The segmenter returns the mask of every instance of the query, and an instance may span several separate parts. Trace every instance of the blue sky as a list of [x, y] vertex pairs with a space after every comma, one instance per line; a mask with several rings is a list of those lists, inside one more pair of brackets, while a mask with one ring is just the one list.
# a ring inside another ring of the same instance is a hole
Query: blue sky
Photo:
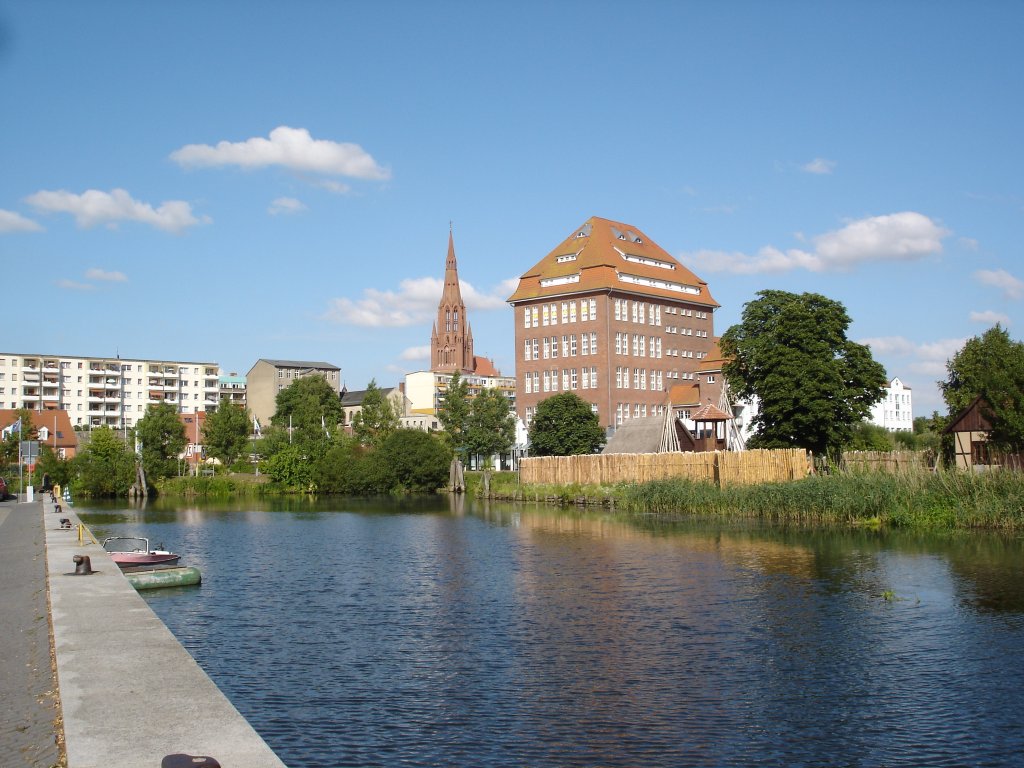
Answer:
[[0, 258], [8, 300], [7, 351], [214, 361], [243, 374], [261, 357], [324, 360], [340, 366], [349, 389], [397, 382], [405, 371], [423, 369], [451, 224], [477, 351], [514, 373], [513, 318], [505, 302], [517, 278], [591, 215], [632, 223], [706, 280], [721, 306], [714, 327], [722, 334], [762, 288], [818, 292], [843, 302], [852, 317], [851, 338], [870, 343], [876, 358], [914, 389], [916, 414], [942, 408], [935, 384], [954, 351], [998, 320], [1020, 339], [1024, 298], [1024, 4], [1012, 2], [700, 2], [364, 2], [43, 2], [0, 3]]

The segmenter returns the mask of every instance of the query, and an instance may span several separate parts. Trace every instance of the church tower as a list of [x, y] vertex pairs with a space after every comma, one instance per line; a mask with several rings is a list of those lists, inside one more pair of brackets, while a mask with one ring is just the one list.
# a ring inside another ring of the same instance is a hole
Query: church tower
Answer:
[[452, 234], [450, 230], [445, 270], [443, 291], [439, 304], [437, 318], [432, 329], [431, 342], [431, 370], [438, 372], [454, 372], [471, 373], [474, 369], [474, 358], [472, 333], [461, 294]]

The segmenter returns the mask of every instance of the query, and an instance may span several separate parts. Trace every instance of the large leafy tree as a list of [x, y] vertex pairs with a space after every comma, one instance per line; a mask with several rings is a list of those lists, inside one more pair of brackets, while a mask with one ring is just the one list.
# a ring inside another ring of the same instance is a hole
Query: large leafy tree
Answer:
[[143, 467], [149, 481], [174, 475], [177, 470], [177, 459], [187, 443], [185, 429], [174, 406], [165, 402], [157, 405], [151, 405], [142, 419], [136, 424], [135, 433], [141, 444], [141, 452]]
[[509, 399], [497, 389], [490, 388], [482, 390], [472, 401], [465, 432], [465, 443], [470, 454], [476, 454], [484, 457], [485, 462], [493, 455], [507, 452], [511, 447], [515, 438], [515, 417], [511, 410]]
[[597, 415], [592, 411], [590, 404], [570, 391], [549, 397], [538, 404], [529, 432], [530, 449], [532, 454], [537, 456], [591, 454], [605, 442], [605, 435], [600, 426]]
[[457, 370], [450, 381], [444, 398], [437, 411], [438, 418], [442, 425], [454, 450], [463, 461], [468, 461], [468, 457], [471, 452], [467, 443], [467, 432], [469, 428], [470, 408], [470, 402], [468, 394], [468, 383], [461, 376]]
[[393, 473], [395, 483], [403, 490], [418, 492], [433, 492], [445, 486], [449, 475], [449, 466], [452, 456], [451, 450], [438, 436], [416, 429], [399, 429], [387, 435], [376, 452]]
[[373, 447], [379, 446], [399, 425], [399, 419], [391, 402], [377, 385], [375, 380], [371, 380], [364, 395], [360, 410], [353, 419], [353, 432], [361, 444]]
[[969, 339], [947, 364], [948, 379], [938, 383], [952, 417], [971, 404], [976, 397], [982, 396], [984, 412], [992, 426], [988, 439], [994, 446], [1004, 448], [1024, 446], [1024, 343], [1012, 340], [1007, 331], [998, 324], [980, 336]]
[[765, 290], [745, 305], [740, 323], [729, 328], [721, 338], [720, 349], [727, 362], [722, 368], [733, 392], [741, 398], [758, 398], [761, 407], [754, 421], [755, 433], [751, 447], [801, 447], [816, 453], [834, 453], [851, 440], [855, 426], [868, 417], [872, 405], [882, 398], [887, 381], [885, 369], [872, 358], [869, 347], [850, 341], [845, 334], [851, 321], [843, 304], [814, 293], [797, 294], [776, 290]]
[[108, 497], [125, 495], [135, 479], [135, 456], [125, 445], [118, 435], [107, 426], [91, 430], [89, 443], [71, 460], [71, 472], [76, 492], [93, 497]]
[[321, 376], [316, 375], [297, 379], [288, 387], [280, 391], [275, 399], [276, 411], [271, 420], [272, 425], [291, 431], [291, 444], [321, 444], [337, 431], [337, 425], [341, 422], [343, 413], [338, 392]]
[[226, 465], [232, 464], [247, 448], [251, 421], [246, 411], [240, 406], [223, 399], [218, 410], [207, 414], [203, 428], [203, 441], [209, 453]]

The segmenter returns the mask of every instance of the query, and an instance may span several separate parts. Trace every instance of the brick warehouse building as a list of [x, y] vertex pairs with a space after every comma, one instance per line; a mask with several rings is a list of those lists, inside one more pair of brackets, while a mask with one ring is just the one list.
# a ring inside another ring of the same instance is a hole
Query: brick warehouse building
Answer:
[[[634, 226], [593, 216], [521, 277], [515, 293], [506, 301], [513, 306], [516, 335], [517, 411], [530, 424], [538, 402], [554, 394], [570, 390], [590, 403], [604, 429], [613, 428], [628, 419], [664, 413], [672, 385], [696, 380], [703, 360], [716, 353], [713, 314], [718, 305], [704, 282]], [[719, 392], [706, 393], [717, 404]]]

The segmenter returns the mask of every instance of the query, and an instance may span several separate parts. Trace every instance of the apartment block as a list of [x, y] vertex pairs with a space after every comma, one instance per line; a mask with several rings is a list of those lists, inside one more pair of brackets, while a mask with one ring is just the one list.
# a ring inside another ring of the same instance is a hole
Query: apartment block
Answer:
[[114, 428], [130, 427], [143, 417], [148, 406], [166, 402], [171, 404], [181, 413], [197, 413], [216, 406], [219, 398], [219, 366], [213, 362], [88, 357], [0, 352], [0, 407], [66, 411], [73, 426], [106, 426]]
[[264, 428], [276, 412], [276, 399], [278, 392], [288, 387], [297, 379], [313, 376], [322, 376], [340, 396], [342, 384], [340, 367], [325, 362], [265, 359], [259, 359], [246, 375], [246, 399], [251, 413]]
[[[509, 299], [515, 316], [517, 404], [519, 414], [528, 425], [540, 401], [559, 392], [571, 391], [590, 403], [602, 426], [609, 430], [629, 419], [662, 414], [669, 405], [669, 392], [675, 384], [699, 381], [704, 361], [717, 356], [713, 320], [718, 304], [703, 281], [633, 225], [593, 216], [520, 277], [517, 289]], [[704, 385], [714, 385], [716, 373], [704, 373]]]

